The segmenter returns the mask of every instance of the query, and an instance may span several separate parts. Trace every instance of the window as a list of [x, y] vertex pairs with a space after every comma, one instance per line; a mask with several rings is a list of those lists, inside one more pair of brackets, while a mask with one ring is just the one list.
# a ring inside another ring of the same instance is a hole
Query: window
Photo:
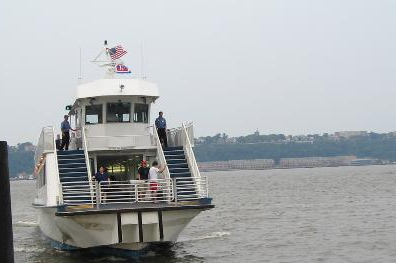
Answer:
[[128, 155], [106, 156], [97, 156], [97, 171], [102, 166], [107, 168], [107, 171], [112, 180], [118, 181], [122, 181], [134, 179], [137, 179], [138, 176], [137, 173], [139, 165], [143, 159], [143, 155], [139, 154], [132, 155]]
[[123, 122], [130, 122], [131, 103], [125, 103], [119, 102], [117, 103], [108, 103], [107, 106], [106, 122], [108, 123]]
[[134, 122], [147, 123], [148, 123], [148, 104], [134, 104]]
[[99, 105], [90, 105], [85, 107], [85, 123], [88, 124], [95, 124], [102, 123], [102, 106], [101, 104]]

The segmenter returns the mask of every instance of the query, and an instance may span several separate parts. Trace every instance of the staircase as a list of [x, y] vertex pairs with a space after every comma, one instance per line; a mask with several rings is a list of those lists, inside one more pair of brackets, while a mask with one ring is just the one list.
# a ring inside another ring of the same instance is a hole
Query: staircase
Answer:
[[[195, 199], [190, 197], [198, 197], [195, 187], [191, 184], [194, 184], [194, 180], [190, 171], [184, 151], [182, 146], [175, 147], [164, 147], [163, 149], [165, 157], [168, 167], [171, 178], [182, 178], [177, 181], [177, 197], [178, 201], [187, 201]], [[187, 185], [189, 186], [182, 186]]]
[[63, 192], [63, 203], [66, 205], [72, 205], [84, 203], [91, 203], [91, 194], [90, 189], [89, 178], [87, 172], [87, 167], [83, 150], [71, 150], [67, 151], [58, 151], [57, 153], [59, 174], [60, 183], [62, 184]]

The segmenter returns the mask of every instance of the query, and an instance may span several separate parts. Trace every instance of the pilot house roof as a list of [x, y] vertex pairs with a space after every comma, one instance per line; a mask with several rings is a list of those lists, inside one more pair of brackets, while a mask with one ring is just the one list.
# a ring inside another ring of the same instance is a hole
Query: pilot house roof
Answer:
[[77, 99], [89, 98], [91, 97], [114, 96], [139, 96], [152, 97], [156, 99], [159, 97], [159, 93], [156, 84], [144, 80], [136, 79], [101, 79], [77, 86]]

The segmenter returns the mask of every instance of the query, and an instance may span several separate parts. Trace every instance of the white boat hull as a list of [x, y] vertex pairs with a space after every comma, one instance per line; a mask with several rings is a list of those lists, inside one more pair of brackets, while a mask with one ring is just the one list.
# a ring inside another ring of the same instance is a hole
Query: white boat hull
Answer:
[[172, 243], [176, 241], [180, 233], [194, 217], [198, 215], [203, 209], [186, 209], [180, 210], [160, 211], [161, 217], [157, 211], [141, 211], [143, 212], [129, 211], [121, 212], [116, 210], [108, 213], [87, 214], [83, 215], [63, 216], [56, 215], [56, 208], [42, 207], [39, 210], [39, 226], [42, 232], [49, 238], [59, 244], [56, 247], [60, 249], [77, 249], [92, 248], [102, 246], [107, 246], [112, 248], [136, 251], [144, 249], [152, 242]]

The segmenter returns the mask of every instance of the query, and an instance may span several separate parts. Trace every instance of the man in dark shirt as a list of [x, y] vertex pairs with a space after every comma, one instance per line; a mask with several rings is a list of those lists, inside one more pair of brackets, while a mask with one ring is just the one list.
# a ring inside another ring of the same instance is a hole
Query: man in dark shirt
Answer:
[[161, 117], [163, 116], [163, 112], [161, 111], [159, 112], [159, 116], [155, 121], [155, 126], [156, 126], [159, 138], [164, 147], [168, 147], [167, 140], [166, 127], [166, 122], [165, 118]]
[[101, 197], [100, 195], [101, 200], [105, 203], [107, 198], [107, 192], [110, 190], [108, 189], [109, 185], [110, 179], [108, 174], [103, 166], [102, 165], [99, 169], [99, 170], [92, 178], [92, 180], [96, 180], [100, 185], [101, 193]]
[[99, 169], [99, 170], [94, 176], [92, 179], [97, 181], [99, 183], [103, 181], [110, 181], [109, 176], [107, 172], [105, 172], [105, 169], [102, 165]]
[[72, 129], [69, 122], [68, 121], [68, 115], [64, 115], [64, 120], [61, 124], [62, 138], [62, 143], [60, 147], [60, 150], [68, 150], [70, 139], [70, 130], [75, 131], [77, 130]]
[[56, 145], [56, 149], [59, 150], [60, 150], [61, 143], [61, 139], [59, 134], [57, 134], [57, 139], [55, 141]]
[[149, 167], [148, 169], [147, 164], [147, 163], [144, 159], [141, 163], [141, 167], [138, 170], [138, 174], [139, 178], [137, 179], [142, 180], [148, 180]]

